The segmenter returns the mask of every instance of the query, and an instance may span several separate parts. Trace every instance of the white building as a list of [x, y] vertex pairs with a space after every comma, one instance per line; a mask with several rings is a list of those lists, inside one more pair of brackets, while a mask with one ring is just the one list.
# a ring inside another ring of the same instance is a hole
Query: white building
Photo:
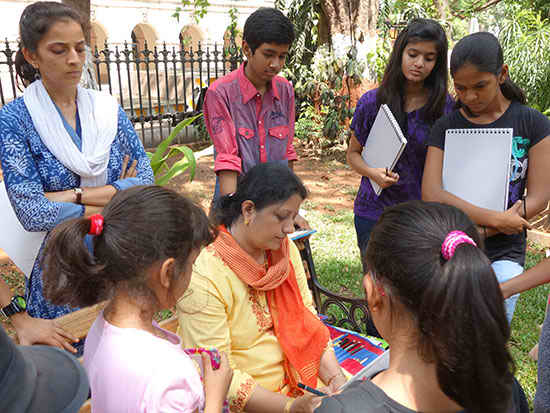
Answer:
[[[141, 116], [157, 116], [156, 120], [141, 120], [139, 128], [144, 144], [152, 146], [158, 137], [159, 129], [166, 129], [168, 119], [157, 119], [165, 114], [186, 112], [197, 109], [201, 89], [216, 78], [230, 70], [230, 63], [207, 61], [190, 63], [188, 54], [183, 56], [179, 53], [180, 41], [184, 39], [185, 48], [196, 50], [199, 41], [204, 52], [208, 48], [213, 52], [212, 43], [218, 43], [218, 59], [222, 58], [224, 35], [231, 21], [228, 11], [235, 6], [237, 10], [237, 27], [241, 31], [248, 16], [259, 7], [273, 7], [273, 0], [236, 0], [230, 1], [212, 0], [206, 15], [198, 24], [194, 21], [191, 8], [183, 8], [178, 21], [173, 15], [181, 3], [176, 0], [91, 0], [91, 18], [90, 47], [102, 50], [106, 41], [110, 51], [121, 50], [118, 62], [113, 61], [117, 53], [110, 54], [109, 69], [103, 55], [98, 56], [102, 63], [93, 69], [102, 89], [111, 92], [134, 121]], [[22, 10], [33, 1], [0, 1], [0, 19], [3, 29], [0, 39], [9, 41], [12, 62], [17, 48], [18, 25]], [[10, 63], [6, 53], [0, 53], [0, 82], [1, 96], [0, 107], [23, 93], [15, 81], [13, 67]], [[145, 63], [143, 51], [146, 42], [149, 51], [157, 46], [160, 60], [165, 45], [169, 52], [159, 64]], [[132, 50], [136, 51], [126, 60], [123, 50]], [[2, 40], [0, 50], [4, 50], [6, 46]], [[145, 130], [152, 134], [146, 138]], [[141, 63], [135, 62], [136, 57], [140, 59]]]
[[[113, 44], [121, 44], [125, 41], [132, 42], [132, 32], [138, 41], [146, 40], [149, 46], [162, 43], [173, 44], [178, 43], [179, 37], [182, 32], [191, 37], [194, 44], [199, 41], [210, 43], [216, 41], [221, 42], [225, 31], [230, 22], [228, 11], [231, 7], [236, 7], [238, 11], [238, 26], [242, 28], [247, 17], [255, 10], [260, 7], [273, 7], [273, 0], [262, 0], [258, 1], [242, 0], [225, 1], [221, 0], [210, 0], [211, 4], [206, 15], [197, 25], [191, 17], [191, 7], [183, 8], [179, 21], [172, 16], [178, 6], [182, 4], [176, 0], [159, 0], [155, 1], [141, 0], [91, 0], [91, 45], [102, 45], [106, 40]], [[23, 9], [33, 1], [20, 1], [16, 0], [4, 1], [0, 0], [0, 21], [3, 29], [1, 38], [15, 41], [18, 37], [18, 23]]]

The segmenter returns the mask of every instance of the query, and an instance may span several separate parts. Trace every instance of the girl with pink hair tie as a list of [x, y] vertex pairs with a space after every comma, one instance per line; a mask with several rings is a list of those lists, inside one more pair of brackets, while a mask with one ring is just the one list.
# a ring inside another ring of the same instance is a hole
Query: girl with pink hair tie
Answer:
[[472, 221], [458, 208], [444, 204], [410, 201], [386, 209], [373, 229], [368, 245], [363, 254], [365, 267], [369, 269], [363, 280], [366, 295], [373, 322], [382, 336], [390, 345], [389, 368], [374, 373], [369, 380], [352, 382], [339, 394], [323, 399], [315, 413], [387, 412], [392, 413], [431, 412], [499, 413], [527, 412], [528, 408], [524, 393], [512, 374], [513, 362], [507, 347], [510, 331], [499, 286], [490, 262], [482, 249], [483, 243]]

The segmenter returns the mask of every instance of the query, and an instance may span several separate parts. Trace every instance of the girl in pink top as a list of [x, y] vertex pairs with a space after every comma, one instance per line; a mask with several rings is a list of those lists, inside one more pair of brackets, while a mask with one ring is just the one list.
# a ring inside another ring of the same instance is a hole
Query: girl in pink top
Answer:
[[[88, 306], [110, 298], [109, 304], [92, 325], [84, 347], [84, 365], [88, 373], [92, 392], [92, 412], [110, 413], [135, 412], [195, 412], [204, 409], [205, 413], [220, 413], [233, 374], [223, 353], [219, 369], [213, 370], [208, 356], [203, 352], [204, 389], [197, 367], [188, 355], [182, 350], [180, 340], [177, 336], [159, 327], [153, 320], [153, 315], [160, 310], [174, 307], [189, 285], [192, 266], [201, 248], [213, 241], [215, 234], [202, 210], [187, 199], [173, 191], [158, 186], [136, 187], [117, 193], [104, 209], [103, 214], [64, 222], [52, 232], [44, 253], [44, 282], [46, 295], [53, 303], [77, 306]], [[93, 235], [93, 254], [86, 248], [83, 238], [88, 234]]]

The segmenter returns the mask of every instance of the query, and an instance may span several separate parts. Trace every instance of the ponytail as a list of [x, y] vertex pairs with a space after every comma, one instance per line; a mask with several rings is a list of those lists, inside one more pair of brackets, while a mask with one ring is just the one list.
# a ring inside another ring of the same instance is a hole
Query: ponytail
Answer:
[[[386, 209], [373, 229], [364, 258], [367, 266], [383, 286], [391, 302], [399, 302], [392, 309], [406, 312], [416, 325], [415, 345], [424, 361], [435, 364], [439, 386], [445, 394], [469, 412], [482, 413], [493, 413], [507, 411], [511, 400], [513, 362], [507, 348], [510, 330], [506, 315], [501, 291], [489, 261], [482, 250], [483, 246], [475, 226], [463, 212], [456, 208], [448, 205], [418, 201], [410, 201]], [[445, 240], [452, 231], [458, 231], [474, 244], [455, 242], [449, 247]]]
[[19, 23], [19, 35], [21, 40], [15, 59], [16, 78], [22, 82], [24, 87], [26, 87], [40, 76], [39, 72], [25, 59], [21, 48], [25, 48], [31, 52], [36, 52], [39, 43], [53, 25], [59, 21], [70, 20], [77, 22], [85, 33], [85, 21], [77, 10], [65, 4], [52, 1], [38, 1], [28, 5], [22, 12]]
[[[192, 251], [200, 249], [214, 240], [216, 232], [211, 226], [203, 210], [185, 197], [172, 190], [158, 186], [136, 186], [117, 193], [104, 208], [102, 217], [80, 218], [67, 221], [57, 226], [48, 237], [42, 260], [45, 296], [56, 305], [89, 306], [109, 298], [117, 288], [124, 288], [128, 294], [155, 299], [148, 285], [149, 270], [154, 264], [170, 258], [175, 258], [177, 270], [172, 275], [175, 280], [180, 276]], [[85, 236], [94, 232], [92, 254], [85, 245]]]
[[22, 52], [21, 46], [17, 52], [16, 51], [14, 66], [15, 66], [17, 83], [19, 84], [19, 79], [25, 88], [26, 87], [35, 80], [39, 77], [39, 72], [31, 64], [27, 62]]
[[[468, 64], [473, 65], [478, 71], [483, 72], [491, 73], [496, 76], [500, 75], [504, 65], [503, 52], [502, 48], [498, 40], [493, 34], [486, 32], [477, 32], [469, 35], [461, 39], [454, 47], [451, 55], [450, 64], [450, 70], [453, 77], [459, 69]], [[509, 100], [525, 104], [527, 100], [524, 91], [518, 86], [507, 76], [504, 83], [499, 86], [504, 96]], [[465, 107], [461, 102], [457, 102], [457, 107]]]
[[42, 264], [44, 271], [44, 294], [53, 304], [60, 305], [67, 304], [74, 307], [91, 306], [107, 298], [107, 294], [109, 282], [104, 273], [104, 266], [97, 262], [86, 246], [85, 239], [90, 227], [90, 220], [85, 218], [79, 218], [63, 222], [54, 229], [49, 236], [43, 253]]
[[510, 334], [510, 330], [503, 308], [503, 300], [497, 280], [487, 257], [479, 248], [465, 243], [458, 246], [453, 256], [449, 261], [441, 263], [441, 270], [439, 275], [430, 279], [421, 300], [418, 316], [419, 329], [422, 337], [419, 341], [427, 343], [431, 357], [435, 363], [438, 381], [443, 392], [470, 412], [482, 413], [503, 412], [509, 408], [512, 388], [512, 375], [509, 370], [513, 364], [511, 357], [506, 347]]
[[511, 80], [509, 76], [505, 80], [503, 84], [499, 85], [503, 95], [509, 100], [518, 102], [522, 104], [527, 104], [527, 99], [524, 91]]

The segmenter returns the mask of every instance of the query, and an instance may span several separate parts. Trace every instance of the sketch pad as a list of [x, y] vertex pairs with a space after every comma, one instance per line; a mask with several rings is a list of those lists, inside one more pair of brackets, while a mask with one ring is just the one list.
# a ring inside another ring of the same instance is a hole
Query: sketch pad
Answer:
[[481, 128], [479, 129], [451, 129], [446, 131], [442, 179], [443, 189], [476, 206], [497, 211], [507, 210], [510, 175], [513, 129], [509, 128]]
[[[376, 168], [387, 168], [392, 171], [406, 146], [407, 142], [399, 125], [388, 106], [383, 103], [380, 108], [371, 129], [361, 155], [363, 159], [369, 167]], [[375, 181], [369, 178], [371, 184], [377, 196], [381, 193], [382, 189]]]
[[46, 232], [29, 232], [24, 229], [16, 215], [13, 209], [6, 190], [4, 182], [0, 182], [0, 205], [2, 230], [0, 232], [0, 246], [15, 264], [25, 275], [28, 278], [31, 274], [34, 263], [46, 234]]

